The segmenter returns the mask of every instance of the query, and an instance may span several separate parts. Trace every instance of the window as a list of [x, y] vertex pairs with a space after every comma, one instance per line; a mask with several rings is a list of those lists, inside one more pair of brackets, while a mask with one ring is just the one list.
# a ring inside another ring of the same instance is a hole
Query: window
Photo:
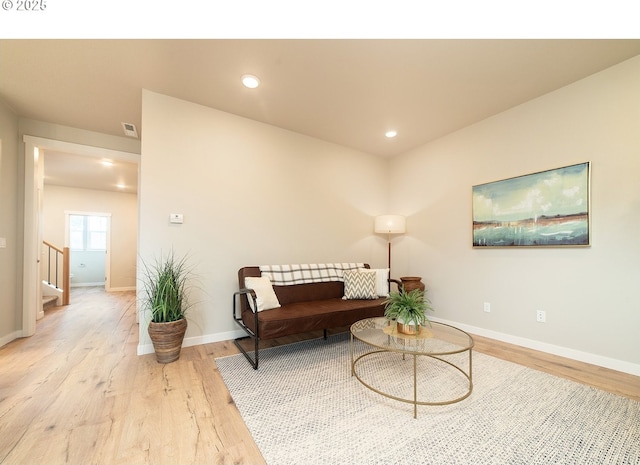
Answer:
[[84, 251], [106, 251], [107, 229], [107, 223], [108, 217], [104, 216], [69, 215], [70, 248], [73, 250]]

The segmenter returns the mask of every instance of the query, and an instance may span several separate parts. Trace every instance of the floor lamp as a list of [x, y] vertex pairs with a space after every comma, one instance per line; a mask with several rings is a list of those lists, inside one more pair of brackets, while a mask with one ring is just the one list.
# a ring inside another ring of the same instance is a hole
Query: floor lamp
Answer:
[[391, 269], [391, 234], [402, 234], [406, 232], [406, 220], [404, 216], [398, 215], [383, 215], [375, 217], [374, 233], [383, 233], [387, 234], [388, 242], [388, 268]]

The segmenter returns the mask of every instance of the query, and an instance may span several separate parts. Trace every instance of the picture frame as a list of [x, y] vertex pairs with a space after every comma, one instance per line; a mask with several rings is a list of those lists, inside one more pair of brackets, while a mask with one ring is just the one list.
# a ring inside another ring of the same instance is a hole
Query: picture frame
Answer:
[[472, 186], [473, 248], [500, 247], [586, 247], [591, 245], [590, 208], [590, 184], [591, 166], [590, 161], [578, 164], [548, 170], [488, 183]]

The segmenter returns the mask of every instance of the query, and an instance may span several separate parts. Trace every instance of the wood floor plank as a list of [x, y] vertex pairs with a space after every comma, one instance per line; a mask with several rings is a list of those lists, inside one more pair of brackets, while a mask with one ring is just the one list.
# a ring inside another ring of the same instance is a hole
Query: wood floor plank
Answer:
[[[0, 349], [0, 464], [248, 464], [261, 465], [265, 462], [227, 390], [215, 363], [215, 358], [239, 353], [234, 343], [227, 341], [184, 348], [179, 361], [166, 365], [158, 364], [153, 354], [137, 356], [138, 328], [135, 318], [135, 292], [106, 293], [100, 288], [73, 288], [72, 305], [47, 310], [43, 319], [38, 322], [36, 335], [11, 342]], [[629, 375], [476, 336], [476, 350], [625, 396], [640, 400], [640, 377]], [[321, 331], [267, 342], [261, 346], [266, 347], [322, 336]]]

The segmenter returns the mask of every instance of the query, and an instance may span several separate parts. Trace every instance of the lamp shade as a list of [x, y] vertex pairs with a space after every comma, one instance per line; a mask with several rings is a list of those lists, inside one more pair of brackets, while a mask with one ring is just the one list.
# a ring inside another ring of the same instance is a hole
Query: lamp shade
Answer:
[[398, 215], [382, 215], [375, 218], [375, 223], [374, 230], [376, 233], [401, 234], [406, 232], [406, 220], [404, 216]]

